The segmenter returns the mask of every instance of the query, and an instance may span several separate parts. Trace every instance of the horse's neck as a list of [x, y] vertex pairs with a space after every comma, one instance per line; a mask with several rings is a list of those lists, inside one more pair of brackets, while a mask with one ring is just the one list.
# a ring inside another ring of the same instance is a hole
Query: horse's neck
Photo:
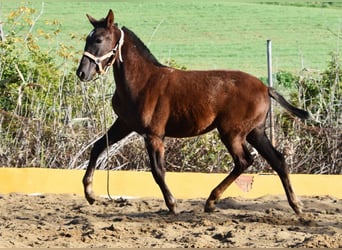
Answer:
[[143, 53], [134, 43], [132, 38], [128, 35], [125, 34], [125, 38], [124, 43], [121, 50], [122, 62], [119, 59], [114, 66], [114, 71], [117, 87], [131, 90], [132, 92], [136, 92], [142, 89], [145, 85], [150, 75], [154, 70], [155, 66], [153, 62], [149, 61]]

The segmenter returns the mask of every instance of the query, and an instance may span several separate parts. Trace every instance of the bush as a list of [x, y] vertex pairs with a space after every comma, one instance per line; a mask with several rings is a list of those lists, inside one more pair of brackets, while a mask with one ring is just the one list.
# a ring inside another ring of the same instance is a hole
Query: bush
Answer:
[[[0, 41], [0, 162], [0, 166], [23, 167], [33, 166], [61, 168], [68, 167], [69, 161], [82, 144], [102, 129], [101, 116], [93, 106], [99, 107], [102, 99], [99, 91], [93, 91], [97, 86], [85, 86], [76, 79], [75, 72], [76, 62], [80, 59], [75, 57], [75, 49], [61, 44], [54, 48], [45, 49], [39, 46], [38, 40], [47, 39], [49, 43], [56, 44], [60, 24], [56, 21], [49, 22], [52, 27], [50, 34], [39, 30], [33, 35], [34, 25], [37, 20], [36, 10], [25, 7], [21, 7], [9, 14], [7, 21], [4, 22], [5, 40]], [[95, 100], [90, 94], [97, 95]], [[105, 81], [106, 86], [111, 85]]]
[[[303, 69], [298, 76], [293, 76], [285, 78], [281, 77], [277, 77], [279, 85], [287, 86], [293, 89], [290, 94], [291, 102], [311, 112], [311, 119], [304, 123], [302, 123], [286, 114], [278, 112], [277, 116], [277, 124], [279, 124], [281, 130], [277, 132], [281, 139], [282, 144], [280, 144], [284, 151], [288, 153], [291, 172], [297, 173], [342, 174], [341, 133], [341, 126], [342, 122], [341, 111], [342, 84], [341, 83], [342, 72], [339, 54], [332, 54], [331, 59], [326, 70], [322, 72], [314, 72]], [[286, 80], [291, 79], [292, 85]], [[291, 75], [289, 72], [285, 74]]]

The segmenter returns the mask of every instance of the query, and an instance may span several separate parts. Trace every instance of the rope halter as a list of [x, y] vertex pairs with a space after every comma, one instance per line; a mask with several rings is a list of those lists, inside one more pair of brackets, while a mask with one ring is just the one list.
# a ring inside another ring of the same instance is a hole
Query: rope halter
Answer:
[[[118, 50], [119, 61], [122, 62], [123, 62], [121, 50], [122, 47], [124, 42], [124, 32], [121, 30], [123, 29], [119, 29], [121, 33], [121, 36], [115, 47], [109, 52], [100, 57], [97, 57], [90, 53], [86, 51], [84, 51], [83, 55], [89, 58], [94, 61], [94, 62], [98, 67], [99, 68], [98, 73], [101, 75], [106, 74], [108, 70], [114, 63], [116, 59], [116, 53]], [[108, 61], [104, 67], [102, 67], [102, 62], [108, 58], [112, 58], [112, 59]]]

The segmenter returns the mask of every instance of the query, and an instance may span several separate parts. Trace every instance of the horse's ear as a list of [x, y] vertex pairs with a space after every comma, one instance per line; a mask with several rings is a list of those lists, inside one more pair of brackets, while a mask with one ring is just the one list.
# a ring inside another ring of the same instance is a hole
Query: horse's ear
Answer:
[[88, 14], [86, 14], [87, 17], [90, 23], [95, 27], [97, 22], [98, 22], [98, 21]]
[[114, 14], [112, 10], [110, 9], [108, 13], [106, 18], [107, 26], [108, 27], [109, 27], [113, 26], [114, 20]]

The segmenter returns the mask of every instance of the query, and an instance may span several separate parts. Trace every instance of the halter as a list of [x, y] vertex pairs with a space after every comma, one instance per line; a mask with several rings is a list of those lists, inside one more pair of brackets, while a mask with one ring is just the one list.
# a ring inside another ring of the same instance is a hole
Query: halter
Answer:
[[[119, 55], [119, 61], [122, 62], [123, 62], [121, 50], [122, 47], [124, 42], [124, 32], [121, 30], [123, 29], [119, 29], [121, 33], [121, 36], [115, 47], [109, 52], [104, 55], [100, 57], [97, 57], [90, 53], [86, 51], [84, 51], [83, 55], [89, 58], [94, 61], [94, 63], [98, 66], [100, 75], [105, 74], [108, 70], [114, 63], [116, 59], [116, 52], [118, 49]], [[104, 68], [102, 66], [102, 61], [112, 57], [112, 59], [108, 61]]]

